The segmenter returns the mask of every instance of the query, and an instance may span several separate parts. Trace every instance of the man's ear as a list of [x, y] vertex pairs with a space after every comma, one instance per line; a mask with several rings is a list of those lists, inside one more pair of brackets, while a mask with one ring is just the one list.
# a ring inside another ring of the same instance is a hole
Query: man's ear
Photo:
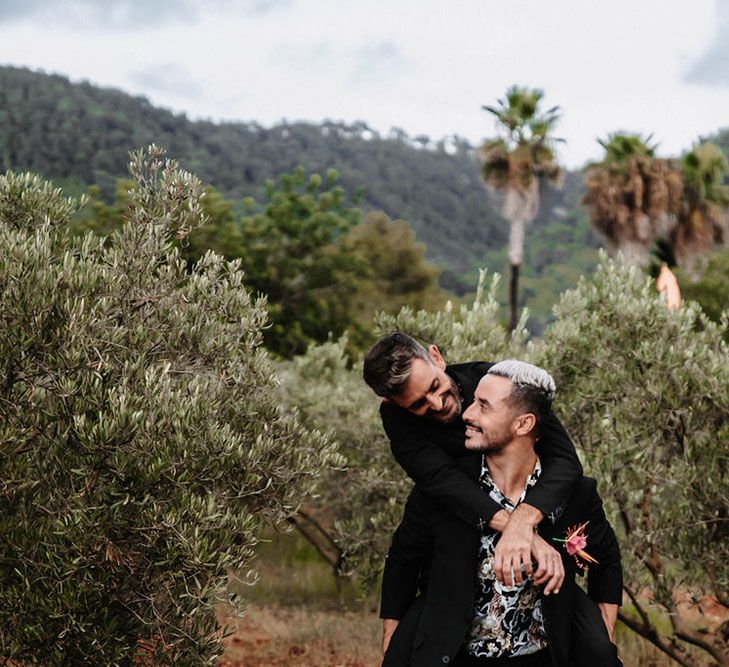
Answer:
[[531, 413], [527, 413], [517, 416], [515, 424], [515, 429], [516, 435], [521, 436], [528, 435], [536, 426], [536, 416]]
[[437, 346], [432, 343], [428, 348], [428, 352], [433, 362], [438, 367], [442, 370], [445, 370], [446, 364]]

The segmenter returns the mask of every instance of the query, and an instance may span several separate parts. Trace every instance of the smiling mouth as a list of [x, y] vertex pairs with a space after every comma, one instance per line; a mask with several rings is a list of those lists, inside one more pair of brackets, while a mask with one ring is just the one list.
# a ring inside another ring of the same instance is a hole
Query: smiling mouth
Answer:
[[482, 433], [482, 429], [481, 429], [474, 425], [468, 424], [467, 423], [465, 433], [466, 437], [470, 437], [474, 435], [477, 435]]

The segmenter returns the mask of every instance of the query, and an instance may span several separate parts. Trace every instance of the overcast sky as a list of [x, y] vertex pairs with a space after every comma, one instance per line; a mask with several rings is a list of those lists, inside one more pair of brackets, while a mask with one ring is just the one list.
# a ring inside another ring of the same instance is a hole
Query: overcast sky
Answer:
[[480, 105], [494, 102], [512, 82], [545, 89], [547, 105], [560, 105], [564, 113], [557, 132], [567, 140], [559, 155], [571, 167], [600, 156], [595, 138], [619, 129], [653, 133], [663, 155], [677, 154], [703, 135], [729, 125], [729, 0], [449, 0], [0, 0], [0, 64], [23, 65], [147, 96], [154, 103], [199, 118], [257, 121], [266, 125], [282, 120], [363, 120], [382, 133], [397, 125], [412, 135], [425, 134], [437, 138], [458, 133], [475, 143], [493, 132], [493, 123]]

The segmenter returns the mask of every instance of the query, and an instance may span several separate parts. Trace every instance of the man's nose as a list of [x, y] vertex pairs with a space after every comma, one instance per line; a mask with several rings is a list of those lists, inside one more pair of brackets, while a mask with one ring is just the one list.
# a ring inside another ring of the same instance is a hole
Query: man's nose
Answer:
[[439, 411], [442, 407], [443, 401], [442, 397], [436, 394], [428, 394], [427, 399], [428, 403], [433, 410]]

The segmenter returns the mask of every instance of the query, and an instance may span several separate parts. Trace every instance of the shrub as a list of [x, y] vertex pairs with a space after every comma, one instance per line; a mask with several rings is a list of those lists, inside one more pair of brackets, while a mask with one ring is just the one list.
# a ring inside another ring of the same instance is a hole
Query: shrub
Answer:
[[228, 573], [249, 566], [261, 525], [286, 519], [312, 486], [319, 468], [339, 461], [332, 445], [317, 430], [303, 429], [295, 415], [278, 407], [273, 367], [260, 344], [265, 318], [264, 302], [253, 300], [244, 288], [241, 266], [208, 252], [189, 273], [175, 245], [203, 222], [201, 184], [152, 147], [133, 156], [129, 168], [134, 179], [126, 223], [106, 238], [69, 235], [67, 222], [79, 205], [37, 177], [10, 173], [0, 178], [0, 444], [0, 644], [4, 658], [48, 664], [128, 664], [143, 641], [159, 663], [196, 664], [212, 661], [219, 649], [213, 605], [224, 592]]
[[[538, 352], [538, 362], [553, 372], [558, 388], [556, 407], [581, 451], [586, 470], [597, 479], [613, 524], [619, 534], [625, 572], [625, 588], [638, 615], [622, 613], [621, 619], [683, 665], [699, 664], [685, 648], [687, 643], [704, 650], [721, 664], [729, 659], [726, 642], [720, 631], [701, 618], [698, 628], [681, 615], [680, 597], [714, 595], [725, 605], [729, 605], [729, 356], [723, 337], [725, 328], [708, 320], [696, 303], [688, 302], [682, 309], [669, 311], [655, 294], [652, 281], [636, 269], [603, 258], [592, 281], [582, 280], [577, 288], [564, 294], [556, 310], [557, 320], [546, 332], [543, 346]], [[669, 632], [657, 627], [645, 607], [645, 591], [672, 621]]]
[[[337, 565], [341, 570], [354, 572], [369, 586], [377, 582], [393, 532], [400, 520], [405, 499], [413, 485], [393, 459], [379, 416], [379, 401], [362, 379], [361, 362], [349, 367], [346, 354], [347, 338], [309, 347], [306, 354], [282, 365], [283, 402], [300, 410], [302, 420], [311, 427], [329, 432], [349, 463], [345, 471], [329, 470], [320, 478], [319, 497], [311, 500], [316, 507], [326, 509], [332, 528], [325, 532], [338, 544]], [[499, 276], [487, 283], [486, 273], [482, 272], [477, 294], [472, 303], [455, 306], [449, 302], [442, 311], [433, 312], [405, 307], [396, 315], [380, 314], [377, 324], [378, 334], [401, 329], [424, 342], [438, 344], [450, 363], [481, 359], [492, 360], [514, 355], [523, 358], [532, 352], [525, 345], [524, 314], [519, 327], [511, 337], [498, 318], [499, 305], [495, 297]]]
[[[437, 343], [449, 362], [512, 357], [532, 360], [552, 372], [559, 388], [554, 409], [572, 436], [588, 473], [596, 478], [622, 549], [629, 606], [620, 614], [624, 623], [683, 665], [698, 665], [700, 651], [720, 664], [727, 662], [726, 624], [722, 627], [701, 616], [688, 620], [681, 602], [709, 595], [729, 607], [729, 354], [723, 339], [727, 327], [709, 321], [696, 304], [689, 302], [679, 311], [667, 311], [649, 278], [636, 269], [603, 257], [594, 277], [563, 295], [543, 342], [528, 343], [521, 327], [510, 337], [498, 320], [498, 305], [482, 279], [477, 299], [472, 305], [448, 306], [436, 314], [404, 308], [397, 316], [380, 315], [379, 332], [401, 329], [425, 342]], [[351, 463], [346, 471], [322, 478], [321, 499], [335, 517], [335, 535], [343, 553], [343, 563], [371, 583], [376, 582], [393, 529], [400, 520], [404, 498], [412, 486], [392, 458], [377, 413], [378, 402], [361, 380], [361, 366], [347, 367], [344, 341], [310, 348], [306, 355], [289, 364], [284, 374], [284, 401], [301, 407], [302, 418], [309, 426], [330, 430]]]

